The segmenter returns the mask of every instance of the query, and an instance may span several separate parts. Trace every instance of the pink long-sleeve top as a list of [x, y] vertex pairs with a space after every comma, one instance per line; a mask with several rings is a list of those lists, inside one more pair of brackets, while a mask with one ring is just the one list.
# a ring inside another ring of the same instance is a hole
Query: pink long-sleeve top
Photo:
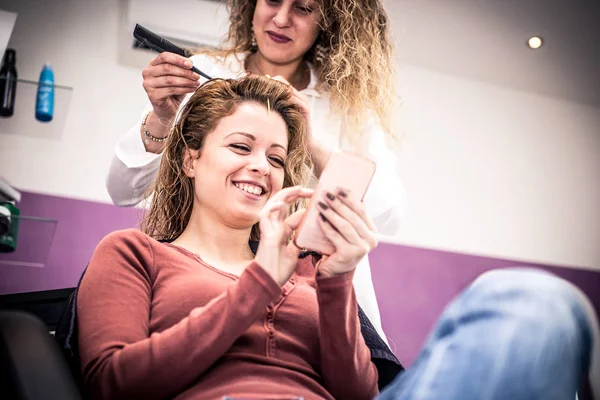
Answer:
[[159, 242], [137, 230], [130, 229], [109, 234], [97, 247], [80, 286], [77, 303], [80, 355], [85, 386], [95, 399], [169, 399], [220, 400], [226, 395], [234, 398], [328, 400], [372, 399], [377, 393], [377, 372], [361, 334], [352, 282], [353, 273], [332, 277], [317, 277], [311, 256], [299, 260], [295, 273], [282, 288], [255, 262], [251, 262], [239, 277], [221, 271], [205, 263], [197, 256], [177, 246]]

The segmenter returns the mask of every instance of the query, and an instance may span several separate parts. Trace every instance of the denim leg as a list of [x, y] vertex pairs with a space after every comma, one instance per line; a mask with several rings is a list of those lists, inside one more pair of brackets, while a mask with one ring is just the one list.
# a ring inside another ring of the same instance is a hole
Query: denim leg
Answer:
[[595, 322], [591, 317], [581, 294], [569, 283], [545, 272], [528, 269], [503, 269], [485, 273], [450, 303], [443, 313], [414, 365], [394, 380], [379, 396], [378, 400], [526, 400], [538, 399], [551, 400], [573, 400], [583, 377], [588, 373], [593, 343], [592, 327]]

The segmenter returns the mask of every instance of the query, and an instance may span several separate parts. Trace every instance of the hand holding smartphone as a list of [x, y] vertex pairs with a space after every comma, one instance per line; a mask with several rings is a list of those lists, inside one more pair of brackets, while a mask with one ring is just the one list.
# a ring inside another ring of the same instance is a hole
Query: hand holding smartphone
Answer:
[[314, 193], [294, 237], [294, 243], [300, 248], [314, 251], [323, 255], [329, 255], [335, 252], [335, 247], [325, 236], [318, 222], [319, 212], [316, 199], [326, 191], [335, 193], [339, 187], [348, 190], [350, 196], [354, 196], [357, 201], [362, 201], [376, 168], [376, 164], [371, 160], [344, 152], [333, 152], [330, 157], [322, 173]]

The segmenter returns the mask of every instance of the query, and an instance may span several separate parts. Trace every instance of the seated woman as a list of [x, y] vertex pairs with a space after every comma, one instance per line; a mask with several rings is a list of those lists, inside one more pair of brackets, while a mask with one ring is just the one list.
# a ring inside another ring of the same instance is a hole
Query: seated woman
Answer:
[[[154, 189], [152, 202], [141, 232], [133, 229], [109, 234], [97, 248], [80, 285], [78, 299], [80, 354], [86, 389], [98, 398], [173, 398], [216, 399], [226, 395], [237, 397], [328, 399], [371, 398], [377, 394], [377, 373], [361, 334], [352, 282], [354, 267], [376, 244], [373, 228], [362, 207], [343, 192], [323, 196], [323, 225], [339, 250], [319, 262], [316, 277], [313, 257], [298, 259], [301, 250], [288, 240], [304, 211], [291, 212], [300, 200], [312, 196], [312, 190], [301, 187], [308, 181], [310, 160], [306, 147], [305, 119], [286, 85], [264, 77], [251, 76], [240, 80], [213, 80], [200, 87], [185, 106], [167, 144]], [[249, 241], [261, 239], [255, 255]]]
[[[304, 213], [299, 204], [314, 193], [303, 187], [308, 177], [305, 121], [287, 86], [264, 77], [250, 76], [237, 80], [211, 80], [200, 87], [184, 107], [167, 144], [154, 189], [152, 203], [141, 232], [133, 229], [110, 234], [99, 244], [81, 282], [77, 302], [80, 358], [86, 391], [97, 399], [283, 399], [332, 400], [372, 399], [378, 395], [378, 374], [361, 331], [352, 281], [355, 266], [376, 244], [373, 226], [360, 202], [342, 188], [333, 193], [316, 193], [321, 209], [321, 226], [337, 250], [328, 257], [300, 257], [301, 251], [289, 239]], [[566, 282], [535, 270], [495, 271], [479, 279], [446, 309], [417, 362], [384, 390], [378, 399], [571, 399], [591, 364], [594, 318], [588, 303]]]

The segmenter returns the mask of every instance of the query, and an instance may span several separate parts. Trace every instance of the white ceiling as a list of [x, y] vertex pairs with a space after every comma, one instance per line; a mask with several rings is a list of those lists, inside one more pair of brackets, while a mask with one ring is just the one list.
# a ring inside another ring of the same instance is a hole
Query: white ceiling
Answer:
[[[412, 65], [475, 80], [511, 88], [569, 100], [600, 107], [600, 0], [386, 0], [385, 5], [390, 13], [399, 62], [403, 65]], [[544, 44], [539, 50], [532, 50], [527, 45], [527, 40], [536, 34], [544, 38]]]

